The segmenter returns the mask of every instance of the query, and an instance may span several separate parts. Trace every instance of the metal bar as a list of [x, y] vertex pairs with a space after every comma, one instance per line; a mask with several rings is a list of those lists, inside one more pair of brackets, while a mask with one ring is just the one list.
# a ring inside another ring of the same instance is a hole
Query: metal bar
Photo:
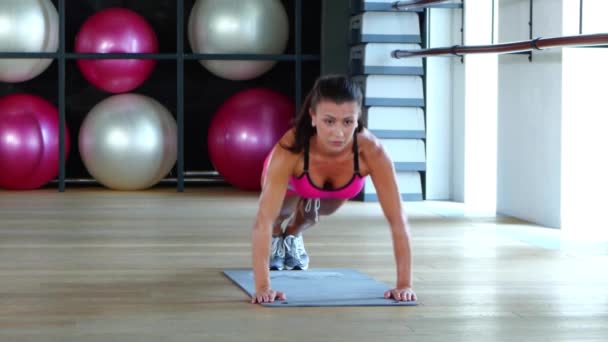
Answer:
[[[423, 75], [422, 79], [423, 85], [423, 94], [424, 108], [423, 112], [424, 118], [424, 132], [428, 132], [427, 123], [427, 118], [428, 94], [427, 87], [428, 83], [427, 81], [428, 63], [427, 59], [422, 59], [423, 67]], [[429, 48], [431, 45], [431, 24], [432, 10], [429, 8], [424, 8], [424, 14], [425, 28], [423, 46], [425, 48]], [[426, 197], [426, 180], [424, 176], [425, 171], [420, 171], [419, 173], [421, 177], [422, 191], [423, 193], [422, 196], [424, 200]], [[426, 157], [426, 152], [427, 140], [425, 136], [424, 141], [425, 155]]]
[[[188, 178], [185, 183], [192, 184], [199, 183], [218, 184], [225, 185], [229, 185], [229, 183], [222, 178]], [[158, 184], [172, 184], [179, 183], [178, 179], [174, 178], [164, 178], [159, 181]]]
[[533, 39], [533, 0], [529, 0], [529, 39]]
[[[274, 54], [185, 54], [183, 58], [190, 60], [263, 60], [290, 61], [306, 60], [309, 61], [316, 61], [320, 60], [320, 55], [311, 54], [307, 55], [299, 54], [296, 50], [296, 54], [292, 55], [288, 55], [284, 54], [280, 55]], [[296, 41], [298, 38], [298, 30], [296, 25]]]
[[58, 187], [59, 192], [64, 192], [65, 190], [66, 167], [65, 156], [65, 148], [66, 134], [65, 130], [66, 124], [65, 85], [66, 87], [65, 76], [65, 48], [65, 26], [66, 22], [65, 18], [66, 14], [65, 5], [65, 0], [58, 0], [59, 14], [59, 47], [57, 63], [58, 63], [58, 93], [59, 127], [59, 156], [58, 160], [59, 166], [59, 182]]
[[[465, 37], [464, 27], [465, 25], [465, 0], [462, 0], [461, 19], [461, 26], [460, 30], [461, 40], [461, 45], [464, 45]], [[461, 56], [460, 59], [460, 63], [463, 64], [464, 64], [464, 56]]]
[[212, 170], [214, 171], [186, 171], [185, 170], [184, 175], [188, 177], [191, 176], [202, 176], [209, 177], [213, 176], [217, 177], [221, 177], [221, 176], [218, 171]]
[[[289, 61], [297, 61], [298, 55], [282, 54], [183, 54], [183, 59], [190, 60], [264, 60]], [[166, 60], [176, 60], [179, 54], [157, 53], [65, 53], [64, 58], [69, 60], [78, 59], [143, 59]], [[27, 59], [50, 58], [59, 58], [60, 53], [23, 52], [0, 52], [0, 58], [20, 58]], [[300, 54], [299, 58], [304, 61], [320, 61], [320, 55], [312, 54]]]
[[0, 58], [17, 58], [30, 59], [47, 58], [51, 58], [56, 59], [60, 57], [60, 53], [58, 52], [53, 53], [43, 52], [0, 52]]
[[[529, 0], [529, 39], [532, 40], [533, 38], [533, 21], [534, 17], [533, 15], [534, 13], [533, 0]], [[528, 52], [528, 59], [531, 63], [532, 60], [532, 51]]]
[[583, 32], [583, 0], [580, 0], [579, 3], [579, 34], [582, 34]]
[[157, 53], [67, 53], [66, 56], [67, 59], [143, 59], [166, 60], [174, 60], [177, 58], [177, 54]]
[[[425, 28], [423, 46], [425, 49], [431, 46], [431, 20], [432, 13], [431, 9], [427, 8], [424, 10], [425, 20]], [[426, 110], [428, 104], [427, 97], [428, 92], [427, 89], [427, 76], [428, 66], [427, 59], [422, 59], [423, 65], [423, 90], [424, 106], [425, 110], [423, 112], [424, 118], [425, 132], [427, 132], [427, 123]]]
[[495, 0], [492, 0], [492, 10], [491, 23], [492, 27], [491, 32], [491, 43], [494, 44], [495, 42], [494, 38], [495, 34]]
[[33, 52], [0, 52], [0, 58], [29, 58], [33, 59], [42, 58], [59, 58], [61, 54], [66, 59], [161, 59], [172, 60], [176, 59], [176, 54], [148, 53], [62, 53], [59, 52], [55, 53]]
[[424, 10], [424, 23], [425, 27], [423, 44], [423, 48], [430, 48], [431, 44], [430, 36], [430, 32], [431, 24], [430, 26], [431, 16], [431, 9], [427, 8], [425, 9]]
[[[221, 177], [196, 177], [192, 178], [188, 178], [184, 181], [189, 184], [200, 183], [226, 184], [229, 184]], [[71, 184], [78, 184], [95, 185], [104, 186], [96, 180], [92, 178], [66, 178], [64, 183]], [[159, 181], [156, 185], [169, 183], [174, 184], [178, 183], [178, 179], [174, 177], [170, 178], [164, 178]], [[60, 183], [56, 178], [48, 183], [50, 185]]]
[[459, 7], [463, 5], [455, 3], [451, 0], [405, 0], [403, 1], [395, 1], [392, 6], [395, 10], [407, 10], [425, 8], [435, 7], [439, 7], [439, 5], [443, 5], [447, 4], [454, 5], [449, 7]]
[[[200, 178], [217, 179], [224, 179], [216, 170], [199, 170], [197, 171], [184, 171], [185, 180], [188, 181], [192, 179]], [[91, 177], [85, 178], [68, 178], [66, 177], [65, 181], [69, 183], [70, 182], [97, 182], [97, 180]], [[59, 179], [57, 178], [53, 180], [52, 179], [51, 183], [59, 183]], [[162, 179], [174, 179], [177, 181], [177, 177], [166, 177]]]
[[295, 105], [295, 114], [299, 113], [302, 95], [302, 54], [301, 56], [302, 48], [302, 23], [301, 19], [302, 13], [302, 0], [296, 0], [295, 3], [295, 99], [294, 97]]
[[184, 190], [184, 118], [184, 19], [184, 0], [178, 0], [177, 3], [177, 48], [177, 99], [177, 140], [178, 153], [177, 172], [177, 192], [183, 192]]
[[466, 54], [497, 53], [499, 54], [506, 53], [514, 53], [558, 47], [581, 47], [603, 45], [608, 45], [608, 34], [591, 34], [587, 35], [568, 36], [548, 38], [537, 38], [529, 41], [513, 42], [500, 44], [471, 46], [462, 46], [442, 47], [429, 49], [413, 50], [395, 50], [390, 53], [393, 58], [421, 57], [440, 56], [460, 56]]

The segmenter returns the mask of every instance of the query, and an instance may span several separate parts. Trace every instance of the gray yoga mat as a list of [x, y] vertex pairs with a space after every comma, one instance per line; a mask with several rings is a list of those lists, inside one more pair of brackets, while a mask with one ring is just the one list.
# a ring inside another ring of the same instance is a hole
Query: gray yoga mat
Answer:
[[[273, 307], [301, 307], [305, 306], [312, 307], [335, 306], [408, 306], [417, 305], [417, 302], [402, 302], [383, 298], [384, 293], [389, 287], [360, 272], [350, 269], [316, 269], [303, 271], [270, 271], [272, 288], [286, 294], [287, 300], [277, 300], [272, 303], [265, 303], [261, 305]], [[223, 273], [234, 282], [250, 296], [255, 292], [252, 269], [226, 269]]]

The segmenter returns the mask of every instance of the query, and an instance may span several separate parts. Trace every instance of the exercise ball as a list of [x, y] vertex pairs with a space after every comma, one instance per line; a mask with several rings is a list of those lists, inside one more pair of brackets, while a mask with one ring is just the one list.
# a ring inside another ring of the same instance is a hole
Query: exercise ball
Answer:
[[[132, 10], [121, 8], [110, 8], [98, 12], [88, 18], [80, 28], [75, 39], [75, 52], [80, 53], [157, 53], [159, 48], [156, 34], [154, 30], [144, 18]], [[128, 92], [138, 87], [150, 76], [156, 65], [156, 61], [151, 59], [78, 59], [77, 64], [79, 69], [88, 82], [100, 89], [110, 93], [121, 93]]]
[[[195, 53], [216, 54], [281, 54], [287, 46], [289, 28], [288, 19], [285, 9], [280, 0], [197, 0], [190, 13], [188, 25], [188, 37], [191, 48]], [[255, 78], [268, 71], [275, 65], [276, 61], [212, 60], [201, 60], [200, 63], [209, 71], [219, 77], [231, 80], [247, 80]]]
[[87, 115], [79, 131], [79, 146], [82, 160], [87, 170], [99, 182], [109, 188], [117, 190], [137, 190], [149, 188], [157, 183], [170, 172], [177, 159], [177, 129], [175, 120], [169, 111], [156, 100], [144, 95], [130, 93], [111, 96], [94, 106]]
[[[1, 0], [0, 5], [0, 52], [57, 52], [59, 39], [58, 30], [58, 12], [50, 0]], [[0, 81], [13, 83], [26, 81], [34, 78], [39, 75], [49, 67], [53, 59], [11, 59], [0, 59]]]
[[[0, 187], [15, 190], [36, 189], [46, 184], [57, 176], [59, 167], [59, 117], [57, 108], [52, 104], [43, 98], [28, 94], [15, 94], [0, 97]], [[68, 156], [70, 146], [68, 129], [65, 125], [65, 158]]]
[[273, 147], [284, 134], [289, 130], [294, 114], [294, 108], [293, 101], [281, 94], [267, 88], [254, 88], [242, 91], [232, 96], [223, 103], [214, 115], [209, 127], [207, 143], [211, 162], [220, 175], [229, 183], [238, 188], [245, 190], [259, 190], [264, 160]]

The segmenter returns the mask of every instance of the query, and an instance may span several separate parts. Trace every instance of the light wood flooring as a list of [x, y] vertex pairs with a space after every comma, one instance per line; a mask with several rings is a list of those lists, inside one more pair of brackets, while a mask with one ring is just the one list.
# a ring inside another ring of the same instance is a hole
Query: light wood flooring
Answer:
[[[38, 341], [146, 341], [402, 341], [608, 341], [608, 250], [601, 244], [589, 249], [544, 248], [528, 237], [545, 229], [507, 218], [471, 218], [436, 204], [421, 202], [404, 204], [409, 214], [413, 240], [415, 287], [420, 303], [419, 307], [266, 308], [248, 303], [248, 297], [220, 273], [224, 267], [250, 267], [250, 231], [257, 200], [255, 195], [224, 188], [188, 189], [182, 194], [169, 187], [139, 192], [121, 192], [95, 188], [68, 188], [64, 194], [52, 189], [22, 192], [0, 191], [0, 342]], [[355, 268], [391, 285], [395, 278], [389, 229], [376, 203], [351, 202], [304, 235], [312, 267]]]

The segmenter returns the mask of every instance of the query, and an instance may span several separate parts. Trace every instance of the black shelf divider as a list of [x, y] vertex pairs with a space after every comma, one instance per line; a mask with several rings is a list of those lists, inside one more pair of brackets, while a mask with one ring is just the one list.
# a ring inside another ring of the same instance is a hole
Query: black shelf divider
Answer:
[[177, 3], [177, 48], [177, 88], [177, 138], [178, 140], [177, 145], [178, 149], [177, 154], [177, 192], [183, 192], [185, 187], [184, 172], [185, 167], [184, 154], [184, 72], [184, 0], [178, 0]]
[[[180, 58], [184, 60], [261, 60], [284, 61], [320, 61], [320, 55], [316, 54], [199, 54], [143, 53], [49, 53], [27, 52], [0, 52], [0, 58], [46, 58], [71, 60], [80, 59], [142, 59], [165, 60], [179, 60]], [[181, 44], [183, 49], [183, 42]]]
[[65, 69], [66, 65], [65, 56], [65, 11], [65, 0], [58, 0], [59, 28], [59, 47], [57, 63], [58, 61], [58, 99], [59, 121], [59, 172], [58, 176], [59, 180], [58, 187], [58, 192], [64, 192], [65, 190], [66, 169], [65, 152], [66, 147], [65, 141], [66, 111], [65, 94], [66, 74]]
[[[297, 63], [301, 63], [301, 61], [313, 61], [320, 60], [320, 55], [313, 54], [301, 55], [301, 36], [298, 42], [298, 35], [296, 32], [296, 54], [187, 54], [183, 57], [190, 60], [197, 60], [201, 59], [212, 60], [262, 60], [289, 61], [294, 61]], [[302, 0], [295, 0], [300, 1]]]
[[302, 93], [302, 89], [301, 85], [302, 81], [302, 58], [301, 54], [302, 50], [302, 24], [301, 20], [302, 6], [302, 0], [295, 0], [295, 67], [295, 112], [296, 116], [299, 113], [301, 101]]

